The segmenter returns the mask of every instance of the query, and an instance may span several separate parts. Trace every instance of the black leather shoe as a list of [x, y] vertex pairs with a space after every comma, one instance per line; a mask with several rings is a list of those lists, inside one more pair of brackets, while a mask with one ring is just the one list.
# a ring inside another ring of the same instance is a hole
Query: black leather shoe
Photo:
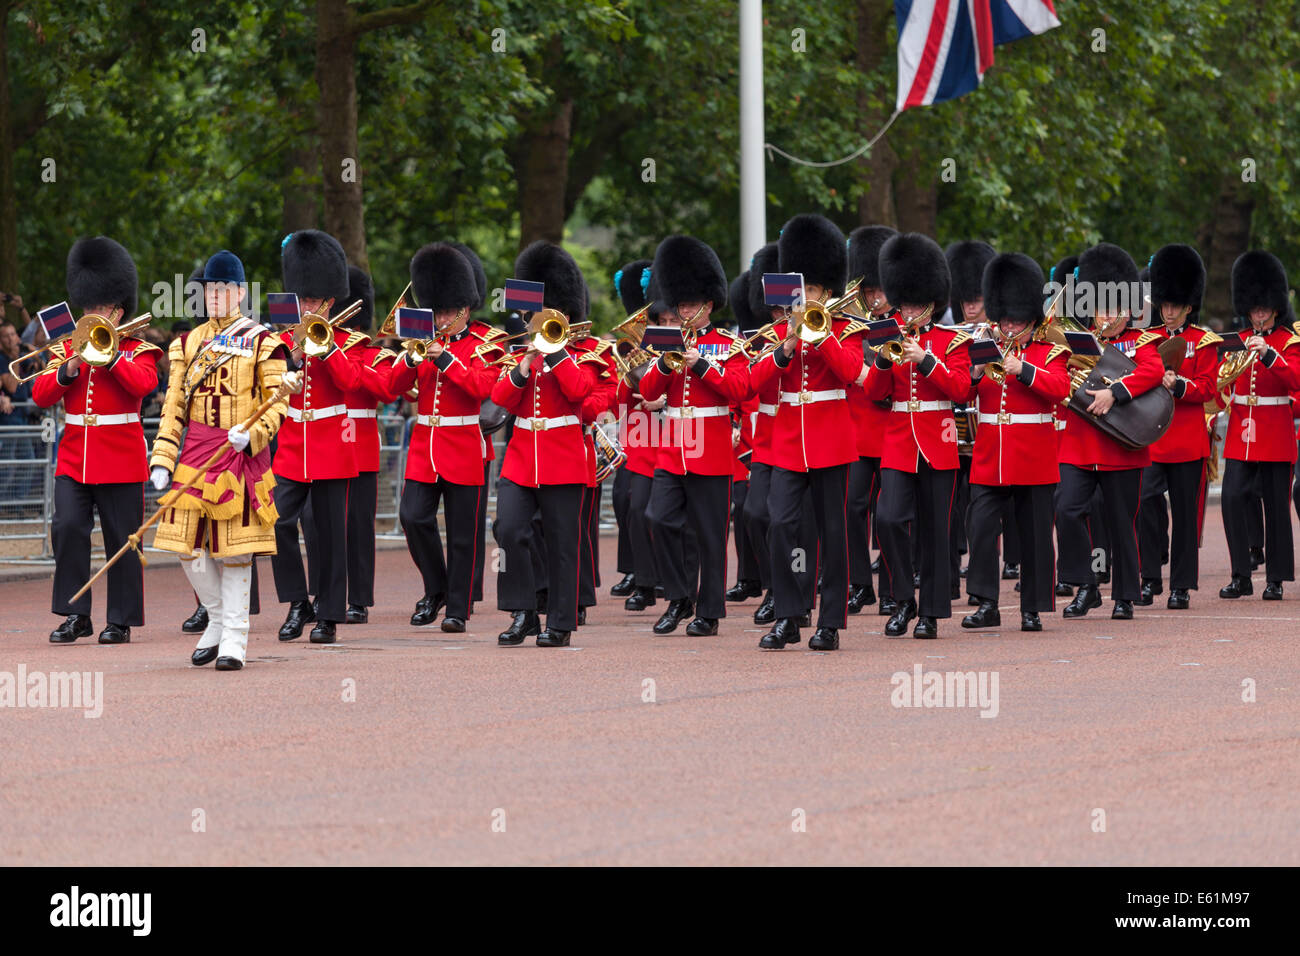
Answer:
[[1190, 604], [1189, 593], [1187, 589], [1172, 589], [1167, 602], [1167, 609], [1184, 610], [1188, 609]]
[[898, 603], [895, 599], [888, 597], [881, 597], [879, 604], [878, 615], [888, 617], [893, 615], [898, 610]]
[[656, 601], [653, 588], [636, 588], [623, 604], [626, 611], [642, 611], [655, 605]]
[[718, 620], [701, 617], [697, 617], [689, 623], [686, 630], [686, 635], [695, 637], [704, 636], [713, 636], [717, 634], [718, 630]]
[[365, 606], [349, 604], [346, 611], [346, 624], [363, 624], [368, 622], [368, 610]]
[[1063, 618], [1080, 618], [1085, 616], [1090, 609], [1100, 607], [1103, 601], [1097, 586], [1085, 585], [1080, 587], [1074, 598], [1066, 607], [1063, 612]]
[[818, 627], [808, 644], [809, 650], [822, 651], [830, 651], [839, 649], [838, 629], [829, 627]]
[[1074, 588], [1070, 584], [1062, 583], [1058, 583], [1055, 587], [1055, 595], [1058, 597], [1071, 597], [1074, 593]]
[[1265, 563], [1265, 556], [1262, 548], [1250, 548], [1250, 558], [1252, 565], [1252, 570], [1256, 570]]
[[409, 622], [411, 626], [425, 626], [434, 622], [445, 603], [445, 599], [440, 595], [436, 597], [430, 597], [426, 595], [418, 602]]
[[662, 635], [673, 633], [682, 621], [694, 614], [693, 602], [687, 599], [678, 599], [670, 602], [669, 606], [653, 627], [653, 633]]
[[754, 623], [761, 625], [769, 625], [775, 623], [774, 602], [773, 592], [769, 590], [756, 610], [753, 616]]
[[656, 598], [662, 599], [666, 599], [666, 593], [663, 586], [655, 586], [655, 594]]
[[871, 570], [873, 574], [878, 574], [881, 569], [881, 559], [878, 557], [872, 561], [871, 566]]
[[960, 578], [965, 578], [968, 576], [969, 566], [962, 566], [959, 570], [958, 574]]
[[[1262, 594], [1262, 599], [1268, 601], [1279, 601], [1283, 599], [1283, 587], [1281, 581], [1268, 582]], [[103, 641], [101, 634], [101, 644]]]
[[214, 645], [210, 647], [195, 649], [191, 657], [191, 663], [195, 666], [203, 666], [213, 661], [218, 656], [219, 645]]
[[935, 618], [931, 617], [918, 617], [912, 636], [916, 639], [937, 639], [937, 623]]
[[566, 647], [570, 645], [570, 632], [562, 630], [555, 629], [548, 627], [539, 634], [536, 641], [536, 645], [540, 647]]
[[753, 597], [761, 597], [763, 592], [759, 582], [750, 580], [738, 580], [735, 586], [728, 590], [725, 594], [725, 599], [730, 602], [741, 602]]
[[440, 627], [441, 631], [449, 633], [464, 633], [466, 628], [465, 620], [455, 617], [445, 617], [442, 621]]
[[1154, 595], [1156, 593], [1152, 583], [1148, 581], [1144, 581], [1141, 586], [1139, 597], [1133, 602], [1140, 606], [1152, 606]]
[[635, 575], [632, 573], [628, 573], [617, 583], [610, 588], [610, 595], [617, 597], [626, 597], [632, 594], [635, 586]]
[[977, 607], [982, 603], [978, 597], [974, 595], [968, 595], [967, 601], [967, 605]]
[[576, 617], [576, 623], [580, 626], [585, 625], [587, 621], [587, 607], [579, 607]]
[[800, 643], [801, 639], [798, 625], [793, 618], [782, 618], [777, 621], [769, 632], [760, 639], [759, 649], [781, 649], [790, 644]]
[[209, 619], [206, 607], [199, 605], [191, 616], [182, 623], [181, 627], [182, 633], [194, 634], [201, 633], [207, 629]]
[[1018, 564], [1010, 564], [1008, 563], [1003, 566], [1001, 577], [1004, 580], [1018, 580], [1020, 577], [1020, 568]]
[[981, 601], [978, 610], [964, 617], [961, 623], [962, 628], [972, 629], [1001, 626], [1001, 622], [998, 604], [993, 601]]
[[1219, 598], [1230, 599], [1234, 599], [1245, 595], [1249, 595], [1253, 594], [1253, 586], [1251, 580], [1246, 577], [1233, 576], [1229, 584], [1219, 590]]
[[68, 616], [50, 635], [49, 639], [51, 643], [70, 643], [81, 637], [90, 636], [93, 632], [93, 625], [89, 616], [77, 614]]
[[301, 636], [305, 624], [316, 620], [316, 615], [310, 602], [304, 600], [292, 602], [284, 624], [280, 628], [278, 636], [280, 641], [288, 641], [296, 639]]
[[540, 634], [540, 620], [537, 612], [531, 610], [514, 612], [511, 626], [498, 635], [498, 645], [503, 646], [516, 646], [522, 644], [528, 635]]
[[910, 600], [900, 604], [885, 626], [885, 633], [889, 636], [901, 636], [905, 634], [909, 622], [917, 616], [917, 607], [915, 601]]
[[[98, 644], [110, 645], [130, 643], [130, 627], [113, 623], [109, 623], [99, 635]], [[1280, 586], [1278, 592], [1280, 600]]]
[[1038, 612], [1034, 611], [1025, 612], [1021, 611], [1021, 630], [1035, 632], [1042, 631], [1042, 624]]
[[1116, 600], [1112, 611], [1111, 618], [1115, 620], [1131, 620], [1133, 617], [1133, 602], [1126, 600]]
[[847, 605], [848, 614], [858, 614], [866, 607], [875, 603], [876, 599], [873, 586], [869, 583], [865, 585], [852, 588]]
[[241, 670], [244, 666], [244, 662], [236, 658], [228, 656], [223, 656], [216, 658], [215, 669], [221, 671], [234, 671]]
[[795, 619], [796, 623], [799, 627], [808, 627], [812, 625], [811, 610], [801, 615]]
[[332, 621], [322, 620], [317, 622], [316, 626], [311, 631], [309, 637], [310, 642], [316, 644], [331, 644], [336, 642], [336, 622]]
[[919, 589], [921, 586], [921, 578], [919, 572], [915, 572], [913, 576], [913, 589]]

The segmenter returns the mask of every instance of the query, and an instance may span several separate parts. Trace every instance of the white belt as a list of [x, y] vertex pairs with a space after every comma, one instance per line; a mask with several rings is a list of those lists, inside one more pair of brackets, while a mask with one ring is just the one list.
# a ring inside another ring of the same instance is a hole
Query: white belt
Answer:
[[[516, 417], [515, 422], [516, 427], [531, 431], [543, 431], [552, 428], [579, 424], [579, 418], [573, 415], [548, 418], [538, 418]], [[475, 417], [474, 421], [479, 420]]]
[[371, 408], [366, 408], [358, 409], [348, 408], [348, 415], [350, 418], [365, 419], [370, 419], [377, 418], [377, 409]]
[[669, 418], [695, 418], [729, 416], [730, 408], [725, 406], [715, 407], [704, 407], [688, 406], [678, 407], [668, 406], [663, 409], [664, 415]]
[[1262, 405], [1276, 405], [1289, 404], [1291, 400], [1290, 396], [1267, 396], [1247, 395], [1233, 394], [1232, 398], [1233, 404], [1238, 404], [1251, 406]]
[[892, 406], [892, 410], [912, 413], [949, 410], [953, 407], [951, 401], [942, 400], [938, 401], [924, 401], [910, 400], [905, 402], [895, 401]]
[[791, 404], [807, 404], [846, 398], [846, 391], [842, 389], [833, 390], [790, 392], [781, 392], [779, 401]]
[[139, 422], [139, 415], [135, 413], [111, 414], [92, 414], [87, 415], [77, 414], [66, 414], [65, 421], [67, 425], [90, 426], [95, 426], [125, 424]]
[[1000, 412], [995, 414], [980, 413], [978, 417], [978, 424], [1052, 424], [1055, 420], [1051, 413], [1031, 414], [1021, 414]]
[[759, 404], [758, 409], [759, 413], [771, 416], [775, 416], [777, 412], [777, 404]]
[[347, 414], [348, 408], [343, 403], [329, 407], [303, 410], [290, 407], [287, 411], [288, 417], [297, 422], [309, 422], [315, 420], [326, 419]]
[[417, 424], [427, 426], [440, 427], [476, 425], [480, 424], [480, 417], [476, 415], [454, 416], [445, 416], [420, 414], [416, 418]]

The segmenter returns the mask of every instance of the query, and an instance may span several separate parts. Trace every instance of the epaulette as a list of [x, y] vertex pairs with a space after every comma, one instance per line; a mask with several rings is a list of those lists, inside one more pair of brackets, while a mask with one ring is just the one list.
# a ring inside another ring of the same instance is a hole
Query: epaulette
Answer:
[[1300, 335], [1293, 332], [1289, 337], [1283, 348], [1284, 351], [1292, 346], [1300, 343]]
[[612, 344], [607, 340], [592, 337], [597, 344], [591, 349], [591, 354], [601, 355], [612, 348]]
[[1045, 360], [1045, 364], [1049, 364], [1058, 357], [1063, 355], [1068, 358], [1072, 353], [1070, 349], [1064, 345], [1054, 344], [1050, 348]]
[[944, 354], [949, 354], [957, 347], [970, 341], [971, 337], [969, 333], [963, 330], [959, 330], [955, 332], [953, 339], [949, 343]]
[[841, 332], [838, 339], [842, 342], [849, 336], [864, 331], [867, 327], [866, 323], [855, 319], [850, 321]]
[[486, 342], [505, 336], [505, 332], [479, 321], [475, 321], [470, 327], [471, 334], [480, 339]]
[[397, 357], [397, 353], [387, 348], [380, 347], [371, 362], [371, 367], [376, 367], [381, 363]]
[[141, 339], [130, 339], [136, 343], [135, 348], [131, 351], [136, 352], [147, 351], [151, 349], [157, 351], [162, 352], [162, 350], [159, 346]]
[[712, 331], [736, 341], [740, 337], [733, 330], [723, 327], [714, 327]]
[[1149, 344], [1161, 342], [1165, 338], [1158, 332], [1149, 330], [1141, 332], [1136, 342], [1135, 347], [1141, 347]]
[[587, 362], [588, 363], [597, 363], [606, 368], [608, 367], [604, 359], [597, 350], [585, 351], [574, 357], [575, 361], [579, 363]]
[[1209, 330], [1202, 330], [1204, 334], [1195, 345], [1195, 349], [1198, 350], [1208, 345], [1217, 345], [1223, 341], [1222, 337]]
[[369, 336], [356, 330], [346, 329], [347, 336], [341, 344], [338, 343], [336, 331], [336, 343], [342, 352], [346, 352], [352, 348], [370, 342]]
[[504, 345], [491, 341], [485, 341], [475, 347], [474, 356], [486, 361], [486, 357], [497, 352], [505, 352]]

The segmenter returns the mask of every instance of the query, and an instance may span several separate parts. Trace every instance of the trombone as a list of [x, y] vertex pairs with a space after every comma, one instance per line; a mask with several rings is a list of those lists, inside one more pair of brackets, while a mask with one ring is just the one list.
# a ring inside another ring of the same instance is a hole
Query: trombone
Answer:
[[[586, 321], [570, 324], [567, 317], [557, 310], [548, 307], [534, 314], [525, 332], [493, 339], [490, 344], [499, 347], [507, 342], [522, 338], [529, 338], [529, 350], [544, 354], [553, 354], [566, 347], [572, 340], [590, 334], [592, 322]], [[499, 365], [520, 359], [518, 353], [509, 352], [486, 364]]]
[[[902, 338], [889, 340], [880, 346], [879, 353], [895, 364], [903, 364], [907, 361], [904, 356], [904, 343]], [[934, 306], [932, 302], [919, 314], [906, 322], [903, 331], [903, 336], [913, 336], [916, 330], [928, 321], [933, 312]]]
[[336, 328], [359, 312], [364, 306], [359, 298], [332, 318], [309, 312], [305, 313], [302, 319], [291, 331], [294, 349], [302, 349], [304, 355], [318, 358], [324, 356], [334, 344], [334, 334]]
[[94, 368], [105, 366], [114, 360], [120, 348], [121, 339], [135, 334], [148, 325], [152, 318], [151, 313], [146, 313], [120, 326], [114, 326], [108, 318], [96, 313], [87, 313], [77, 323], [73, 331], [42, 347], [19, 358], [15, 362], [24, 361], [61, 344], [67, 344], [65, 355], [17, 380], [20, 385], [33, 380], [43, 372], [58, 368], [75, 356]]
[[384, 321], [380, 325], [379, 336], [386, 336], [395, 335], [396, 331], [395, 322], [396, 313], [399, 308], [408, 307], [410, 305], [406, 298], [411, 289], [412, 283], [408, 282], [395, 304], [393, 305]]

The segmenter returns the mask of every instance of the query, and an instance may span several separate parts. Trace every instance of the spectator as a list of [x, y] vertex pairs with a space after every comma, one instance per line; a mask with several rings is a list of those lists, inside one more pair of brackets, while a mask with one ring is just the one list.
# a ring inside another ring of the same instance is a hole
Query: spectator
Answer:
[[11, 433], [18, 427], [28, 425], [36, 416], [31, 405], [31, 382], [19, 384], [17, 375], [11, 371], [11, 364], [32, 350], [23, 346], [15, 326], [4, 319], [0, 324], [0, 462], [10, 462], [0, 465], [0, 503], [31, 497], [41, 474], [38, 466], [17, 463], [35, 460], [37, 444], [31, 435]]
[[[20, 295], [0, 292], [0, 304], [18, 309], [23, 319], [23, 324], [21, 336], [21, 343], [31, 347], [39, 347], [40, 343], [35, 342], [35, 335], [42, 331], [39, 323], [34, 321], [29, 314]], [[3, 310], [0, 310], [0, 319], [4, 318]]]

